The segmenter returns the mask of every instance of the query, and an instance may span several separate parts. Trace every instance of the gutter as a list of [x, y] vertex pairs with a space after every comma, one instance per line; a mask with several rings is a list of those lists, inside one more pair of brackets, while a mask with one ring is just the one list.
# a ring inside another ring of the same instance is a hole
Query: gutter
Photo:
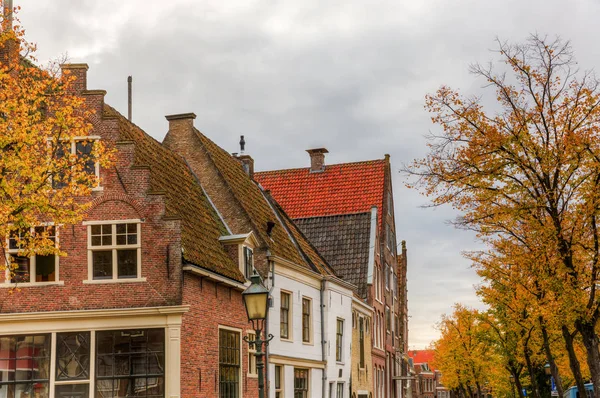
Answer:
[[[325, 334], [325, 308], [324, 301], [325, 285], [326, 281], [322, 279], [321, 283], [320, 294], [321, 332], [321, 339], [322, 357], [322, 361], [326, 363], [326, 351], [325, 347], [326, 343]], [[322, 386], [322, 397], [326, 397], [327, 377], [327, 366], [323, 369]]]

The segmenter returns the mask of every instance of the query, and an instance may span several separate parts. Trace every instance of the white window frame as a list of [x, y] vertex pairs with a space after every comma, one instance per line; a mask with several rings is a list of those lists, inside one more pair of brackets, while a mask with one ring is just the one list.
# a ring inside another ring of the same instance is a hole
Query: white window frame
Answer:
[[[6, 288], [35, 286], [46, 285], [64, 285], [64, 281], [60, 280], [59, 268], [60, 262], [58, 255], [54, 255], [55, 259], [55, 281], [42, 281], [38, 282], [34, 280], [36, 273], [36, 256], [35, 254], [29, 257], [29, 265], [30, 269], [29, 282], [12, 282], [10, 269], [7, 267], [5, 270], [5, 280], [3, 284], [0, 284], [0, 287]], [[59, 247], [59, 228], [52, 223], [41, 223], [29, 229], [33, 233], [36, 227], [48, 227], [52, 226], [55, 227], [55, 247]], [[10, 236], [6, 236], [6, 253], [7, 257], [12, 255], [18, 256], [19, 249], [10, 249]], [[5, 260], [9, 261], [9, 257]]]
[[[312, 345], [313, 343], [313, 303], [312, 298], [306, 296], [302, 296], [301, 315], [302, 333], [302, 340], [303, 344]], [[309, 324], [308, 326], [309, 330], [308, 335], [309, 333], [309, 340], [307, 341], [304, 340], [304, 300], [308, 300], [309, 316], [309, 321], [308, 319]]]
[[[281, 294], [285, 294], [289, 296], [289, 302], [287, 322], [288, 326], [288, 337], [282, 337], [280, 332], [280, 340], [283, 341], [292, 342], [293, 340], [293, 296], [294, 296], [292, 292], [284, 290], [280, 290], [280, 304], [279, 308], [281, 317], [281, 303], [282, 305]], [[279, 322], [281, 326], [281, 318]]]
[[[345, 352], [344, 348], [345, 334], [345, 330], [346, 323], [343, 318], [336, 318], [336, 362], [342, 364], [340, 363], [344, 363], [344, 358]], [[341, 334], [338, 333], [338, 326], [341, 321]], [[339, 345], [339, 360], [338, 357], [338, 351], [337, 350]], [[338, 336], [340, 340], [338, 345]]]
[[[255, 355], [256, 351], [256, 343], [250, 344], [249, 342], [248, 347], [248, 361], [247, 376], [251, 378], [258, 378], [258, 372], [256, 366], [256, 359], [257, 359]], [[254, 330], [249, 330], [245, 333], [249, 341], [253, 341], [257, 338]]]
[[[80, 136], [72, 137], [68, 139], [61, 139], [61, 141], [70, 141], [71, 148], [70, 149], [70, 155], [76, 155], [76, 143], [80, 141], [93, 141], [95, 142], [100, 141], [101, 137], [93, 135], [95, 136]], [[92, 190], [93, 191], [102, 191], [103, 187], [100, 184], [100, 165], [98, 160], [96, 160], [95, 165], [95, 169], [94, 171], [96, 179], [96, 183]], [[52, 138], [48, 138], [48, 144], [52, 143]]]
[[[276, 364], [274, 369], [275, 373], [273, 381], [274, 387], [275, 397], [277, 397], [277, 393], [280, 393], [279, 397], [283, 398], [285, 397], [284, 392], [285, 394], [285, 369], [284, 365]], [[279, 388], [277, 388], [276, 382], [277, 372], [279, 368]]]
[[[146, 278], [141, 276], [142, 269], [141, 246], [141, 227], [142, 221], [139, 219], [129, 219], [125, 220], [116, 220], [86, 221], [82, 223], [87, 227], [88, 275], [88, 279], [82, 282], [88, 284], [117, 283], [146, 282]], [[118, 270], [117, 251], [120, 249], [126, 249], [128, 250], [137, 249], [137, 274], [135, 278], [118, 278]], [[112, 279], [93, 279], [93, 251], [108, 251], [112, 251]], [[116, 245], [116, 224], [137, 224], [137, 243], [133, 245]], [[91, 230], [93, 225], [105, 225], [110, 223], [113, 244], [109, 246], [92, 246], [91, 241], [92, 237]]]

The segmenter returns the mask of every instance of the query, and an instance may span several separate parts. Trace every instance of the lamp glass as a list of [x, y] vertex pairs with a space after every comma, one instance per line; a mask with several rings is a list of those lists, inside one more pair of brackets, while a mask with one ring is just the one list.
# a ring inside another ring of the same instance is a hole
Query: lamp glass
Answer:
[[245, 305], [249, 320], [258, 320], [266, 318], [267, 308], [267, 301], [268, 293], [266, 292], [264, 293], [248, 294], [243, 296], [245, 303]]

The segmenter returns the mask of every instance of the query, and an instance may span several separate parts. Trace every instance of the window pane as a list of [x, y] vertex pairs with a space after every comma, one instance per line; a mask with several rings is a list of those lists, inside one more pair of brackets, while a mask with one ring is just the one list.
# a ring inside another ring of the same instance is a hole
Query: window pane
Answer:
[[41, 394], [47, 397], [47, 392], [50, 366], [49, 361], [49, 349], [50, 335], [20, 335], [18, 336], [7, 336], [0, 338], [1, 357], [0, 360], [0, 393], [9, 394], [1, 396], [14, 396], [12, 395], [32, 397], [36, 394]]
[[147, 329], [141, 330], [106, 331], [97, 332], [97, 348], [98, 352], [96, 370], [96, 397], [122, 397], [129, 396], [164, 397], [164, 329]]
[[84, 171], [89, 174], [95, 174], [95, 162], [92, 156], [93, 142], [91, 141], [76, 141], [76, 154], [78, 158], [82, 158], [85, 160], [84, 167]]
[[75, 385], [57, 385], [55, 391], [55, 398], [87, 398], [89, 395], [89, 384], [77, 384]]
[[56, 261], [56, 257], [53, 255], [36, 255], [36, 275], [35, 280], [36, 282], [55, 281], [56, 279], [55, 269]]
[[14, 267], [11, 271], [12, 274], [11, 279], [11, 283], [23, 283], [30, 282], [30, 261], [29, 257], [19, 256], [11, 256], [13, 263], [13, 267]]
[[137, 277], [137, 249], [131, 250], [117, 250], [118, 272], [118, 278], [133, 278]]
[[112, 278], [112, 251], [95, 251], [92, 253], [93, 261], [93, 279], [108, 279]]
[[119, 234], [125, 234], [126, 232], [126, 224], [117, 224], [116, 227], [116, 233]]
[[90, 332], [75, 332], [71, 333], [57, 333], [57, 342], [56, 355], [57, 359], [56, 374], [56, 379], [61, 380], [89, 379], [90, 344], [89, 346], [90, 336]]
[[240, 347], [240, 334], [236, 332], [227, 330], [219, 330], [219, 394], [220, 398], [238, 398], [240, 389], [240, 358], [241, 354]]

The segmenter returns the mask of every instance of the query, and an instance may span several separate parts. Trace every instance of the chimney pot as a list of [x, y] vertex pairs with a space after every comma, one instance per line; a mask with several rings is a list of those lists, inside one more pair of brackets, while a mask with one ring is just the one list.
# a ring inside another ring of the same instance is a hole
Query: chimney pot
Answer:
[[325, 169], [325, 155], [329, 151], [325, 148], [316, 148], [314, 149], [309, 149], [306, 151], [310, 154], [311, 165], [310, 172], [323, 172]]

